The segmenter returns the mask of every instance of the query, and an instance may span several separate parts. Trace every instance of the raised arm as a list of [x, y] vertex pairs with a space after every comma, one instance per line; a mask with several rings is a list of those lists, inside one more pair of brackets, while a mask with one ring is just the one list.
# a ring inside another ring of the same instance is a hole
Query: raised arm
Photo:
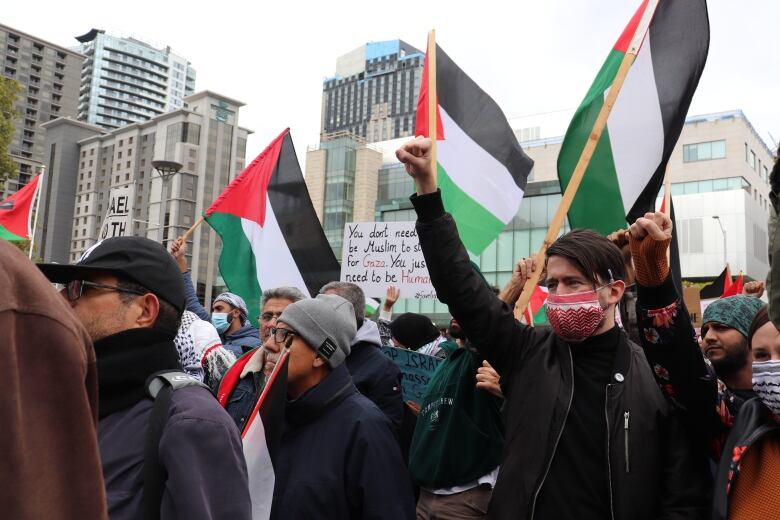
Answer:
[[203, 320], [210, 321], [210, 313], [203, 306], [198, 299], [187, 263], [186, 255], [187, 247], [187, 242], [180, 237], [171, 244], [171, 253], [180, 269], [184, 283], [186, 303], [186, 309], [194, 313]]
[[497, 297], [473, 267], [468, 254], [461, 241], [454, 221], [450, 215], [445, 213], [440, 191], [437, 187], [430, 161], [430, 140], [426, 138], [415, 138], [397, 151], [397, 158], [406, 165], [407, 172], [416, 180], [417, 194], [410, 197], [418, 216], [417, 229], [426, 264], [439, 300], [448, 305], [451, 314], [457, 320], [472, 343], [501, 374], [507, 374], [523, 355], [525, 347], [533, 343], [536, 331], [522, 325], [514, 319], [512, 308]]
[[694, 330], [688, 312], [673, 283], [667, 258], [667, 249], [671, 241], [672, 223], [668, 216], [661, 213], [649, 213], [632, 224], [630, 232], [630, 242], [638, 289], [637, 314], [640, 340], [649, 363], [661, 388], [679, 410], [681, 419], [687, 430], [706, 443], [719, 432], [719, 420], [716, 411], [716, 380], [707, 368], [696, 339]]

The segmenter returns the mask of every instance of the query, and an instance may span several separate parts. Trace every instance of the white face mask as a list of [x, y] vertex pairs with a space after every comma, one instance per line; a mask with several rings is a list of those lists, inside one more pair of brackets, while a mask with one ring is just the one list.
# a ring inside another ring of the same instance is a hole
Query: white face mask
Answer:
[[754, 362], [752, 366], [753, 370], [753, 389], [763, 402], [776, 416], [780, 416], [780, 361], [766, 361], [764, 362]]

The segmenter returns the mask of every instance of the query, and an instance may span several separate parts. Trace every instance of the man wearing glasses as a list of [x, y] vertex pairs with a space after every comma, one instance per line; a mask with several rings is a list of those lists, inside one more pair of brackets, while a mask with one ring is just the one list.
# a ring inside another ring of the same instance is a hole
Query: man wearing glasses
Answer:
[[350, 351], [350, 345], [356, 333], [353, 305], [339, 295], [321, 295], [314, 299], [305, 299], [286, 306], [263, 347], [272, 353], [280, 353], [283, 348], [289, 348], [285, 426], [275, 466], [274, 498], [271, 513], [271, 519], [314, 518], [340, 520], [368, 518], [401, 520], [414, 518], [414, 504], [410, 480], [389, 419], [366, 397], [358, 392], [344, 362]]
[[[178, 330], [185, 301], [183, 284], [175, 261], [161, 245], [142, 237], [119, 237], [105, 240], [90, 248], [75, 265], [39, 264], [39, 268], [52, 282], [64, 284], [62, 293], [94, 342], [97, 360], [99, 403], [98, 440], [105, 483], [109, 515], [112, 519], [141, 518], [151, 505], [145, 501], [146, 445], [153, 402], [146, 394], [148, 376], [162, 371], [181, 370], [173, 340]], [[238, 430], [207, 389], [199, 386], [190, 386], [174, 391], [157, 449], [159, 465], [164, 469], [165, 479], [159, 509], [159, 518], [251, 518], [251, 506], [247, 486], [247, 474]]]
[[[270, 352], [261, 346], [250, 351], [243, 355], [231, 366], [222, 379], [217, 394], [218, 400], [235, 422], [241, 432], [265, 385], [267, 379], [279, 359], [278, 352]], [[287, 306], [297, 301], [307, 298], [300, 290], [294, 287], [284, 286], [263, 291], [261, 313], [258, 319], [260, 326], [260, 334], [263, 340], [267, 340], [271, 329], [277, 324], [277, 320]]]

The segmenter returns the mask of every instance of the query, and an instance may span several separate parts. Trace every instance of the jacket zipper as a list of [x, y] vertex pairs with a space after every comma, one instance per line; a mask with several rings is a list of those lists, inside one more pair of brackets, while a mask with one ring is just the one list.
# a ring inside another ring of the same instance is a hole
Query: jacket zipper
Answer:
[[572, 387], [566, 412], [564, 419], [554, 445], [552, 453], [548, 461], [546, 469], [542, 479], [534, 494], [531, 513], [530, 520], [534, 520], [535, 508], [538, 496], [549, 473], [552, 462], [564, 428], [570, 411], [573, 399], [574, 389], [573, 366], [573, 358], [569, 349], [571, 383]]
[[609, 391], [613, 384], [607, 384], [605, 391], [605, 410], [606, 432], [606, 453], [608, 476], [609, 503], [610, 505], [610, 519], [615, 520], [613, 501], [612, 479], [610, 455], [610, 436], [609, 409]]
[[630, 473], [629, 452], [629, 411], [624, 411], [624, 435], [625, 457], [625, 469], [626, 473]]

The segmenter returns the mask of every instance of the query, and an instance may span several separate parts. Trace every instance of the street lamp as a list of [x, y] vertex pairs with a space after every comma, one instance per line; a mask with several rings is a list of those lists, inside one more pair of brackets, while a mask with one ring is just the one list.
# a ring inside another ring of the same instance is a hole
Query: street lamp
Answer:
[[158, 241], [164, 244], [164, 221], [167, 208], [167, 198], [166, 187], [170, 179], [182, 169], [182, 164], [174, 161], [160, 160], [153, 160], [152, 165], [157, 171], [162, 180], [160, 209], [158, 233]]
[[726, 240], [726, 232], [724, 228], [721, 220], [719, 216], [717, 215], [711, 217], [717, 221], [719, 225], [723, 235], [723, 246], [724, 262], [724, 266], [727, 265], [727, 261]]

